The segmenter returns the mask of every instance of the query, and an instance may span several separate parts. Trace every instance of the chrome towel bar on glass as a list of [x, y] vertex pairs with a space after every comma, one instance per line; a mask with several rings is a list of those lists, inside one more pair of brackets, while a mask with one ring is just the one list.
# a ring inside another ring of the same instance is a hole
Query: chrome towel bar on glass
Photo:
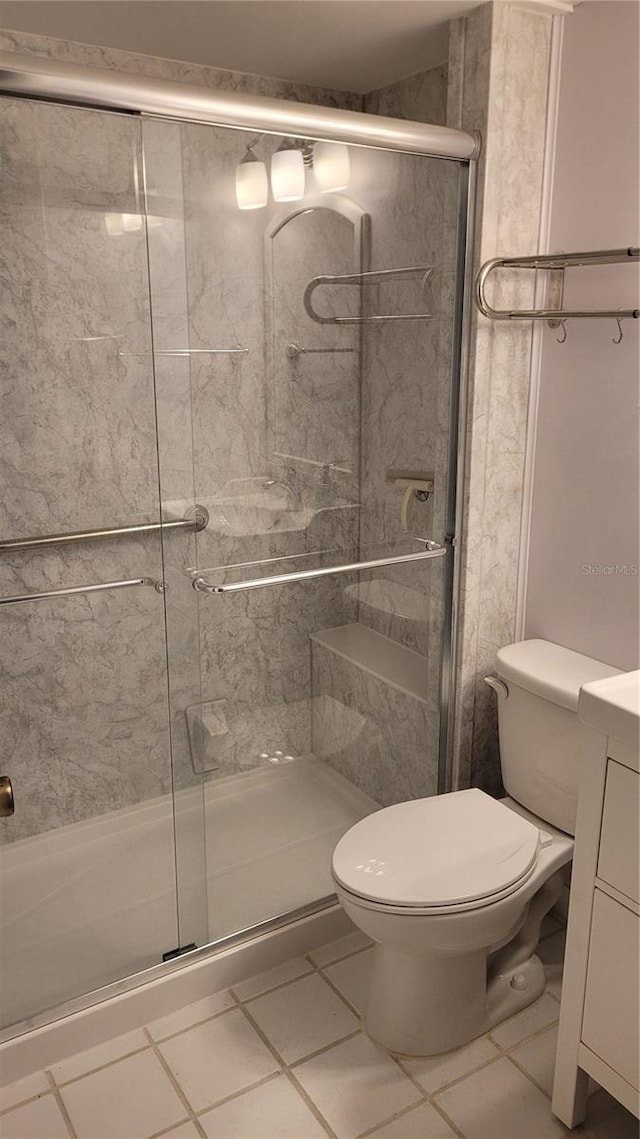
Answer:
[[30, 538], [0, 540], [0, 553], [98, 540], [145, 535], [161, 531], [184, 530], [201, 531], [208, 525], [209, 515], [205, 507], [197, 504], [193, 509], [193, 517], [178, 520], [155, 523], [146, 523], [135, 525], [47, 535]]
[[134, 579], [114, 581], [103, 583], [65, 588], [28, 594], [5, 597], [0, 597], [0, 605], [12, 604], [44, 600], [61, 596], [99, 592], [107, 590], [119, 589], [137, 586], [152, 586], [159, 594], [164, 591], [164, 583], [148, 577], [142, 577]]
[[212, 594], [224, 594], [305, 581], [335, 575], [353, 573], [377, 568], [435, 558], [443, 557], [446, 553], [446, 548], [438, 545], [434, 542], [427, 542], [427, 549], [414, 553], [306, 570], [230, 583], [225, 585], [217, 585], [200, 576], [193, 579], [193, 586], [195, 590]]
[[238, 344], [233, 347], [229, 348], [193, 349], [188, 348], [168, 350], [157, 350], [152, 352], [142, 353], [135, 353], [119, 352], [118, 357], [123, 358], [171, 357], [188, 357], [199, 355], [228, 355], [249, 354], [249, 349]]
[[396, 321], [410, 321], [431, 319], [431, 313], [396, 314], [380, 314], [368, 316], [351, 316], [343, 317], [323, 316], [317, 313], [311, 302], [313, 294], [318, 287], [329, 284], [349, 285], [347, 284], [370, 285], [422, 275], [422, 286], [426, 284], [433, 272], [433, 267], [425, 266], [411, 266], [392, 269], [371, 271], [361, 273], [342, 275], [322, 275], [314, 277], [306, 287], [303, 299], [305, 309], [310, 318], [319, 324], [340, 325], [356, 325], [366, 323], [382, 323]]
[[476, 304], [485, 317], [498, 321], [521, 320], [548, 320], [558, 323], [570, 318], [638, 319], [640, 312], [639, 308], [591, 310], [552, 308], [525, 310], [501, 310], [492, 308], [486, 300], [485, 291], [489, 276], [498, 269], [536, 269], [564, 271], [565, 268], [630, 263], [640, 261], [640, 250], [636, 246], [619, 249], [492, 259], [482, 266], [476, 278]]

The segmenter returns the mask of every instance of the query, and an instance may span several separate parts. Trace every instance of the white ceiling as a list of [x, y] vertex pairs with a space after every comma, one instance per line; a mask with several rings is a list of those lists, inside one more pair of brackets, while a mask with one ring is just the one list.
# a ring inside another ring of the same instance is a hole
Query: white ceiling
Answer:
[[5, 0], [0, 3], [0, 27], [122, 49], [338, 89], [362, 93], [422, 71], [447, 59], [447, 21], [474, 8], [481, 0]]

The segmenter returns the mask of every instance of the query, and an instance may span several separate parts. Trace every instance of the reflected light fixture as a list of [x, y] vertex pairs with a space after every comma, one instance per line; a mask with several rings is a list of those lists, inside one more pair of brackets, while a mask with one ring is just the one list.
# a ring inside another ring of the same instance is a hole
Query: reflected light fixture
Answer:
[[303, 197], [305, 188], [305, 175], [303, 154], [298, 143], [284, 139], [271, 159], [271, 168], [270, 172], [272, 193], [275, 201], [282, 202], [298, 201]]
[[334, 142], [316, 142], [313, 147], [313, 163], [316, 185], [320, 192], [327, 192], [344, 190], [348, 187], [350, 176], [350, 163], [348, 147], [344, 143]]
[[263, 136], [259, 134], [248, 144], [244, 155], [236, 169], [236, 199], [239, 209], [249, 210], [262, 208], [266, 206], [268, 198], [268, 184], [267, 173], [265, 164], [257, 159], [253, 153], [253, 149]]
[[142, 229], [143, 223], [143, 217], [139, 214], [128, 214], [106, 213], [104, 217], [106, 230], [109, 236], [121, 236], [127, 232], [136, 232]]

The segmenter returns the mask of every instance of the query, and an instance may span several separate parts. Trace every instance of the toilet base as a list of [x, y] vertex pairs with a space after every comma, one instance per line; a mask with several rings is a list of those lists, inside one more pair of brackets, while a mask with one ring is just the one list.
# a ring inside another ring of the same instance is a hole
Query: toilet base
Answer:
[[424, 954], [407, 952], [400, 948], [377, 944], [374, 949], [370, 991], [364, 1021], [367, 1034], [390, 1051], [410, 1056], [426, 1056], [451, 1050], [474, 1038], [486, 1030], [487, 1015], [486, 1000], [486, 952], [481, 950], [474, 954], [443, 956], [429, 955], [428, 966]]
[[423, 956], [384, 947], [377, 943], [375, 947], [369, 999], [364, 1019], [365, 1029], [370, 1037], [391, 1052], [412, 1057], [427, 1057], [459, 1048], [525, 1008], [541, 995], [545, 987], [544, 966], [536, 955], [509, 971], [493, 977], [490, 983], [486, 983], [487, 956], [485, 951], [454, 958], [430, 956], [427, 971]]
[[487, 1026], [485, 1031], [489, 1030], [522, 1010], [539, 998], [545, 990], [546, 982], [544, 967], [539, 957], [534, 953], [527, 961], [509, 971], [499, 974], [492, 979], [487, 987]]

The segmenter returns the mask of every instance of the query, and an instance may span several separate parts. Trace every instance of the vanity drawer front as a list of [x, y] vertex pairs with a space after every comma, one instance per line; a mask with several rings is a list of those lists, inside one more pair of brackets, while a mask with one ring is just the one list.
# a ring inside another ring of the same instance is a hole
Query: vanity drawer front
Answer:
[[606, 788], [597, 874], [602, 881], [606, 882], [636, 902], [640, 901], [640, 880], [638, 838], [638, 820], [640, 812], [640, 776], [628, 768], [610, 760], [607, 767]]
[[638, 1011], [639, 983], [640, 919], [631, 911], [596, 888], [594, 896], [594, 904], [582, 1032], [582, 1040], [587, 1046], [634, 1087], [638, 1089], [640, 1064]]

